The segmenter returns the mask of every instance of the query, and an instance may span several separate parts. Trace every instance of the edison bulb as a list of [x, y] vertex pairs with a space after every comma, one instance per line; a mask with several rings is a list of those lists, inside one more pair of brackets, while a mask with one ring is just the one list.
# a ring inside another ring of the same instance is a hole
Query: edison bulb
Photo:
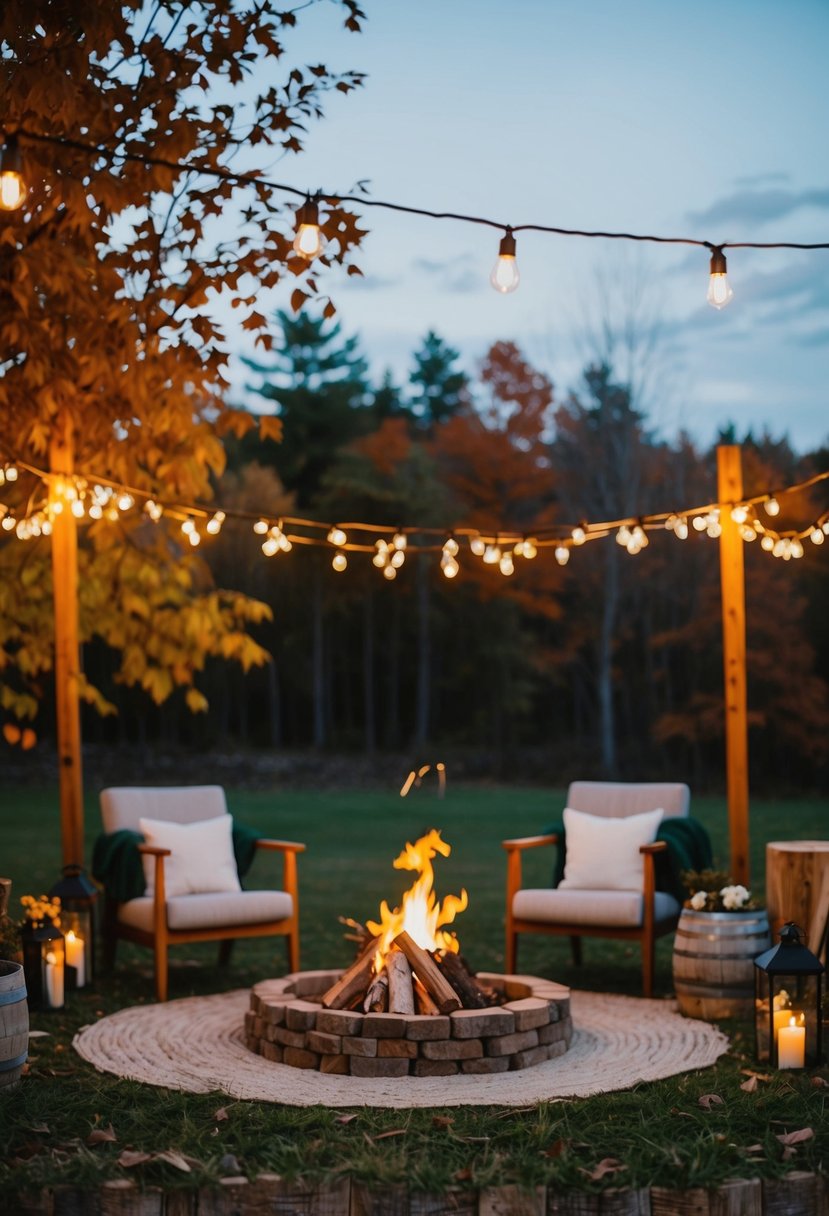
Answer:
[[332, 560], [332, 566], [335, 571], [340, 572], [344, 571], [347, 567], [347, 557], [345, 553], [339, 550], [334, 556]]
[[324, 243], [319, 223], [319, 216], [317, 203], [307, 199], [298, 209], [296, 213], [296, 233], [293, 243], [293, 248], [296, 253], [307, 260], [312, 260], [321, 253]]
[[0, 152], [0, 209], [7, 211], [12, 211], [20, 208], [25, 201], [28, 193], [22, 173], [22, 167], [19, 149], [15, 138], [10, 138]]
[[764, 510], [769, 516], [774, 517], [778, 515], [780, 511], [780, 506], [778, 500], [772, 495], [767, 500], [764, 505]]
[[499, 253], [490, 275], [490, 283], [499, 293], [507, 294], [516, 290], [521, 280], [516, 258], [516, 242], [511, 230], [507, 229], [499, 244]]
[[388, 564], [383, 567], [383, 574], [386, 579], [390, 581], [395, 579], [397, 574], [397, 570], [392, 564]]
[[721, 249], [715, 249], [711, 255], [709, 284], [706, 297], [709, 304], [717, 310], [724, 308], [733, 297], [733, 292], [728, 283], [726, 258]]
[[328, 531], [327, 539], [331, 544], [339, 547], [345, 544], [347, 539], [346, 533], [339, 526], [334, 526]]
[[453, 556], [447, 555], [441, 562], [442, 572], [446, 578], [453, 578], [459, 573], [459, 564]]
[[567, 564], [570, 558], [570, 549], [566, 546], [560, 545], [555, 548], [554, 554], [555, 558], [559, 565], [563, 566]]
[[816, 526], [810, 531], [810, 538], [812, 542], [817, 545], [820, 545], [824, 543], [824, 534], [821, 528]]

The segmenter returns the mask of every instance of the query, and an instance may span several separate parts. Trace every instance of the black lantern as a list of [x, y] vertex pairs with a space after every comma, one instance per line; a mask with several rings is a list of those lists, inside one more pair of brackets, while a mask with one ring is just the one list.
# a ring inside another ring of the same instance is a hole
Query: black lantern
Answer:
[[824, 970], [822, 963], [801, 941], [801, 931], [794, 923], [787, 923], [781, 928], [779, 944], [755, 958], [755, 1018], [756, 1054], [759, 1061], [767, 1061], [775, 1068], [801, 1068], [818, 1064], [822, 1058], [822, 977]]
[[64, 1006], [65, 967], [64, 936], [52, 921], [47, 919], [39, 921], [26, 920], [21, 929], [24, 972], [29, 1005], [32, 1010], [45, 1011], [61, 1010]]
[[79, 865], [64, 866], [63, 877], [49, 890], [50, 897], [59, 899], [61, 907], [60, 922], [65, 938], [65, 947], [67, 984], [69, 988], [82, 988], [93, 981], [96, 939], [95, 918], [98, 890]]

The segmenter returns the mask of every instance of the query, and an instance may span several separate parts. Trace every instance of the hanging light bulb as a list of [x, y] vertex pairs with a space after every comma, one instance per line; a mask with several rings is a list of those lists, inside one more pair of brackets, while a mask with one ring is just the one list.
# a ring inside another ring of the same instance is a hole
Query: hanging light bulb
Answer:
[[279, 544], [277, 539], [272, 536], [268, 536], [261, 546], [263, 554], [268, 557], [274, 556], [279, 550]]
[[764, 509], [767, 514], [772, 517], [776, 517], [780, 512], [780, 504], [774, 495], [770, 495], [764, 504]]
[[500, 572], [505, 576], [511, 576], [514, 572], [514, 565], [513, 558], [511, 553], [505, 553], [500, 557], [499, 566]]
[[268, 522], [264, 519], [261, 518], [253, 524], [253, 530], [255, 534], [262, 535], [267, 534], [269, 527]]
[[500, 241], [498, 256], [490, 275], [490, 283], [499, 293], [506, 294], [516, 290], [520, 281], [520, 275], [516, 259], [516, 241], [511, 228], [508, 227]]
[[383, 574], [386, 579], [390, 581], [394, 580], [397, 574], [397, 570], [392, 564], [388, 564], [383, 567]]
[[117, 507], [120, 511], [126, 511], [132, 508], [134, 505], [135, 500], [131, 494], [127, 492], [123, 492], [119, 496], [116, 503]]
[[726, 258], [721, 248], [714, 248], [711, 255], [709, 284], [706, 297], [709, 304], [719, 311], [726, 306], [733, 297], [733, 292], [728, 283]]
[[689, 533], [688, 525], [686, 517], [682, 516], [677, 519], [673, 529], [674, 535], [681, 540], [686, 540]]
[[764, 551], [771, 552], [774, 550], [775, 544], [774, 538], [768, 532], [761, 537], [761, 547]]
[[15, 482], [18, 478], [18, 470], [15, 464], [10, 464], [5, 469], [5, 480], [8, 482]]
[[744, 523], [739, 526], [739, 533], [744, 542], [750, 543], [756, 539], [756, 533], [750, 525]]
[[622, 524], [618, 530], [615, 538], [617, 543], [622, 546], [626, 547], [629, 545], [632, 535], [630, 530], [626, 525]]
[[192, 535], [195, 529], [195, 524], [192, 518], [187, 517], [181, 524], [181, 531], [188, 536]]
[[335, 571], [340, 572], [344, 571], [347, 567], [347, 558], [346, 553], [340, 550], [341, 551], [336, 552], [332, 560], [332, 566]]
[[745, 523], [748, 515], [748, 507], [744, 504], [737, 504], [731, 511], [731, 519], [739, 525]]
[[98, 502], [93, 502], [89, 508], [88, 514], [91, 519], [98, 520], [103, 517], [103, 507]]
[[570, 556], [570, 551], [569, 547], [562, 545], [556, 547], [554, 554], [555, 558], [559, 565], [563, 566], [568, 563]]
[[394, 550], [405, 550], [407, 547], [407, 536], [402, 531], [398, 530], [394, 535], [392, 543]]
[[162, 506], [151, 499], [145, 503], [145, 512], [153, 522], [158, 522], [162, 516], [163, 512]]
[[85, 509], [83, 501], [77, 497], [71, 504], [71, 510], [74, 517], [79, 519], [84, 517], [85, 513]]
[[296, 210], [296, 233], [293, 243], [293, 250], [308, 261], [312, 260], [321, 253], [324, 243], [320, 228], [318, 204], [316, 200], [308, 199]]
[[819, 526], [815, 525], [810, 532], [810, 538], [813, 544], [818, 545], [823, 544], [825, 539], [823, 530]]
[[391, 555], [390, 562], [391, 566], [397, 569], [401, 568], [405, 561], [405, 552], [401, 549], [393, 549]]
[[483, 553], [483, 563], [492, 565], [499, 563], [501, 559], [501, 550], [499, 545], [487, 544]]
[[478, 535], [470, 539], [470, 550], [475, 556], [482, 557], [486, 549], [486, 545], [482, 538]]
[[341, 547], [347, 542], [347, 534], [338, 526], [333, 526], [329, 531], [327, 537], [328, 542], [337, 547]]
[[213, 536], [219, 533], [226, 516], [223, 511], [219, 510], [214, 515], [206, 524], [206, 531]]
[[528, 560], [532, 560], [536, 557], [538, 552], [535, 540], [534, 538], [525, 538], [523, 545], [523, 557]]
[[459, 564], [453, 555], [447, 554], [441, 559], [441, 568], [443, 573], [446, 578], [453, 578], [459, 573]]
[[0, 210], [11, 211], [21, 208], [26, 199], [28, 191], [22, 173], [22, 165], [19, 147], [15, 136], [9, 136], [0, 152]]
[[573, 528], [571, 535], [572, 540], [575, 545], [581, 545], [585, 543], [586, 537], [586, 532], [583, 526], [579, 525]]
[[454, 537], [450, 535], [444, 543], [442, 547], [443, 554], [447, 557], [455, 557], [459, 551], [459, 547], [458, 543]]
[[799, 537], [793, 537], [790, 541], [790, 548], [792, 557], [796, 559], [802, 558], [804, 554], [803, 546]]

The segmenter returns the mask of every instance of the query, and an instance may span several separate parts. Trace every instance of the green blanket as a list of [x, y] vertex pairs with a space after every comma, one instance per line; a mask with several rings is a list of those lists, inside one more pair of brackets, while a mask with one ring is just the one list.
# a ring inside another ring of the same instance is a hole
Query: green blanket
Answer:
[[[110, 834], [100, 834], [96, 840], [93, 848], [92, 869], [93, 876], [104, 885], [107, 894], [119, 903], [143, 896], [146, 886], [141, 856], [136, 846], [144, 842], [144, 836], [136, 831], [122, 829]], [[234, 821], [232, 831], [234, 853], [240, 879], [245, 875], [251, 866], [256, 849], [256, 842], [262, 834]]]
[[[713, 861], [710, 840], [706, 829], [700, 822], [690, 817], [672, 817], [662, 821], [656, 835], [656, 841], [664, 841], [668, 846], [668, 850], [655, 856], [656, 889], [672, 894], [681, 904], [688, 897], [681, 879], [682, 872], [688, 870], [700, 870], [711, 868]], [[566, 848], [566, 836], [563, 823], [559, 822], [544, 829], [545, 834], [555, 833], [559, 837], [552, 885], [557, 887], [564, 875]]]

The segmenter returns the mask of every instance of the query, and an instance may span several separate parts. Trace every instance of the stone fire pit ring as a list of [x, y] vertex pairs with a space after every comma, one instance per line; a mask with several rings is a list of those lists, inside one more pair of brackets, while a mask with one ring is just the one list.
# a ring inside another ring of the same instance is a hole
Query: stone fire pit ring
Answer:
[[322, 1008], [320, 998], [341, 975], [341, 970], [296, 972], [260, 982], [251, 989], [249, 1010], [245, 1014], [244, 1036], [248, 1049], [273, 1062], [329, 1074], [366, 1078], [439, 1077], [461, 1074], [490, 1075], [528, 1068], [565, 1054], [573, 1036], [569, 988], [535, 976], [478, 972], [478, 979], [503, 995], [502, 1004], [483, 1009], [464, 1009], [437, 1015], [366, 1013]]

